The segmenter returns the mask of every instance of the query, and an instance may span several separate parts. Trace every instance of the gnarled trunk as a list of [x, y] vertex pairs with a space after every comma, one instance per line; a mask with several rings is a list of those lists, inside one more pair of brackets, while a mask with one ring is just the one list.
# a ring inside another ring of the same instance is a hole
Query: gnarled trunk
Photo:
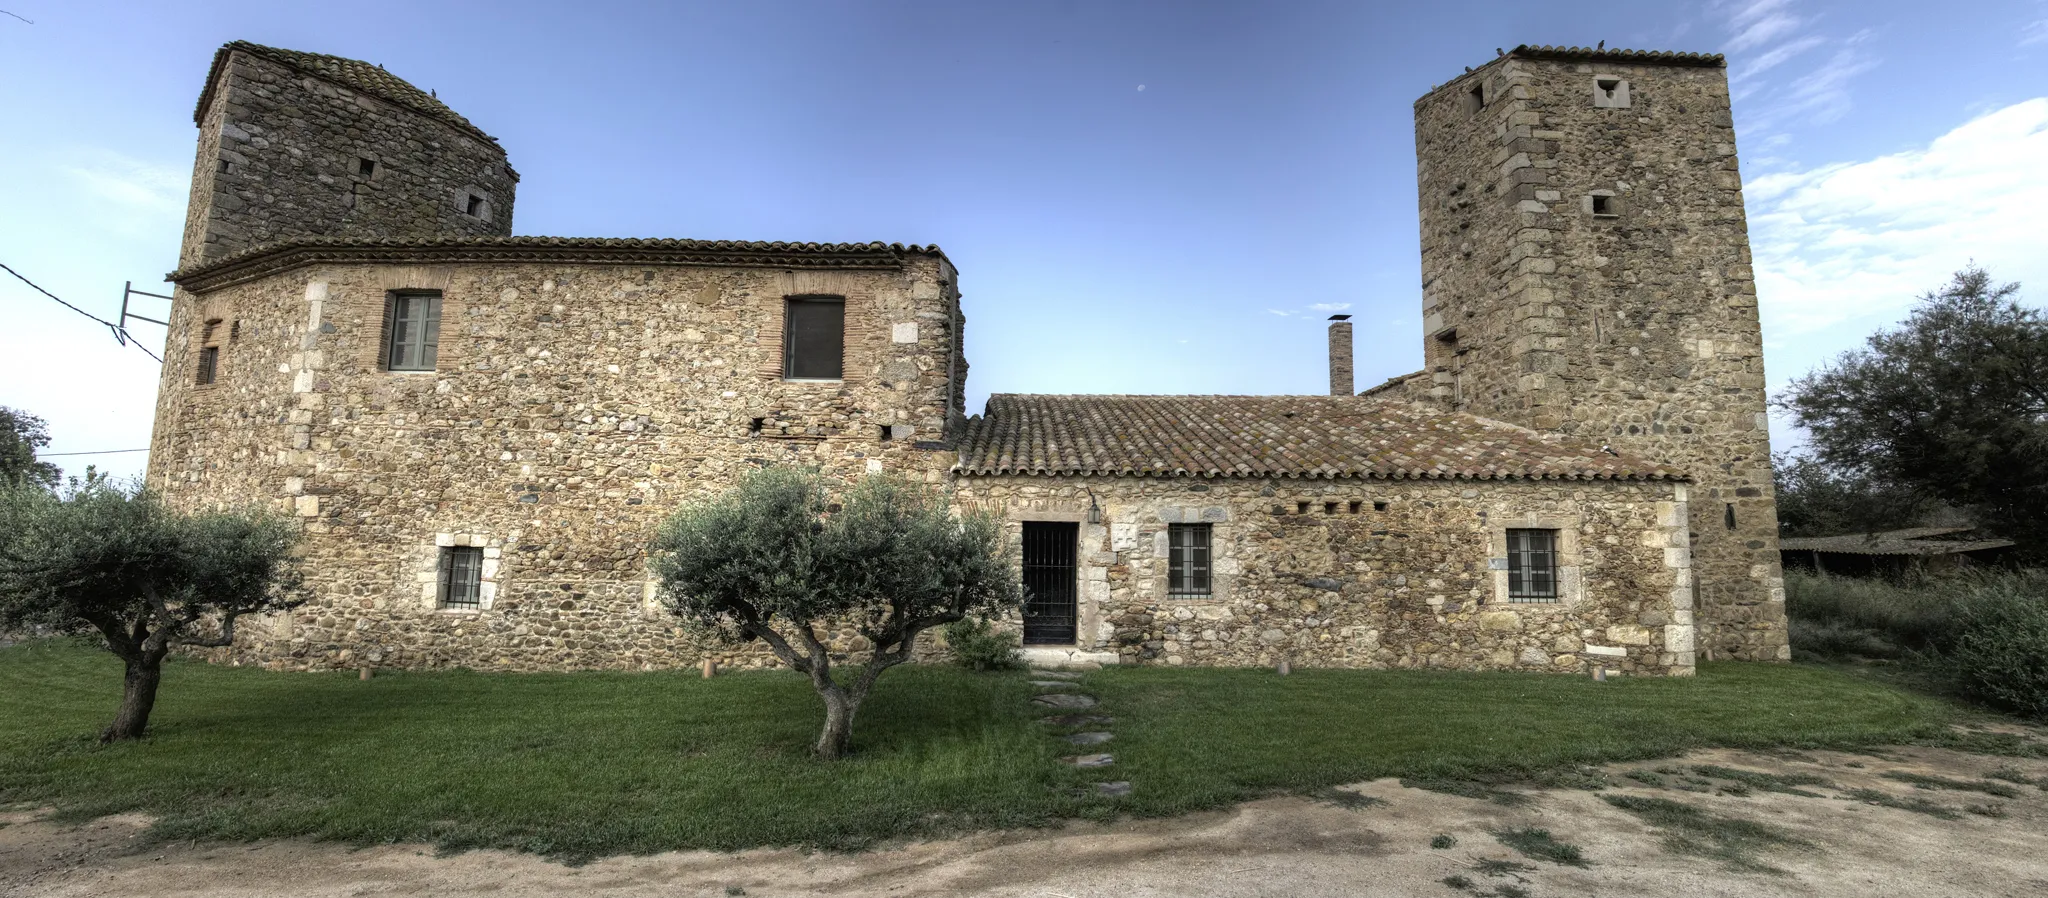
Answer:
[[140, 739], [144, 734], [161, 679], [163, 652], [144, 650], [125, 659], [124, 691], [122, 704], [116, 718], [103, 732], [100, 738], [102, 743], [124, 740]]
[[826, 720], [814, 750], [818, 757], [825, 760], [835, 760], [845, 755], [850, 739], [852, 725], [860, 704], [860, 699], [849, 694], [844, 688], [835, 684], [818, 690], [826, 705]]

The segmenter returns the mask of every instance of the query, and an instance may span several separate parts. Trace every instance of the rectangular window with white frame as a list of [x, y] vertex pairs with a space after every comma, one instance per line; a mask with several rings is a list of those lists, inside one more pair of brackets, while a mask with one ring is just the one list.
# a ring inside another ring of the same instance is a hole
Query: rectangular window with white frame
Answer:
[[482, 607], [481, 596], [482, 575], [484, 564], [484, 551], [481, 547], [452, 546], [441, 548], [438, 576], [437, 604], [441, 609], [478, 610]]
[[1168, 535], [1169, 562], [1168, 595], [1174, 597], [1203, 598], [1212, 595], [1212, 531], [1210, 523], [1170, 524]]
[[1559, 535], [1555, 529], [1512, 528], [1506, 530], [1508, 572], [1508, 597], [1511, 602], [1552, 603], [1559, 601], [1558, 553]]
[[442, 302], [442, 295], [437, 291], [400, 291], [390, 294], [387, 301], [385, 325], [384, 368], [389, 371], [432, 371], [436, 369]]

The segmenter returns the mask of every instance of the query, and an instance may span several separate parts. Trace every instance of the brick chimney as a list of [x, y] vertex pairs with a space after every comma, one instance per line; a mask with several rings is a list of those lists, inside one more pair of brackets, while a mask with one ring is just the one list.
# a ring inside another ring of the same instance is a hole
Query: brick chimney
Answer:
[[1334, 396], [1354, 396], [1353, 347], [1353, 327], [1349, 320], [1351, 315], [1330, 315], [1329, 343], [1330, 394]]

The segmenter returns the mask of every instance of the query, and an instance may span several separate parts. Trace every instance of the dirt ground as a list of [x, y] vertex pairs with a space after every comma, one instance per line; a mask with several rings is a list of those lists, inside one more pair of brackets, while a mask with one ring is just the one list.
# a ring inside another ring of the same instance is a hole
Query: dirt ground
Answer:
[[[2048, 896], [2048, 761], [1998, 758], [1926, 748], [1896, 748], [1875, 754], [1702, 752], [1678, 759], [1608, 766], [1609, 789], [1528, 789], [1520, 806], [1414, 789], [1388, 779], [1347, 787], [1377, 803], [1277, 798], [1180, 818], [983, 834], [853, 854], [766, 850], [729, 854], [690, 852], [609, 859], [575, 868], [526, 855], [483, 850], [441, 858], [428, 846], [349, 847], [299, 842], [136, 848], [147, 819], [122, 815], [75, 827], [45, 823], [35, 811], [0, 815], [0, 894], [29, 896], [501, 896], [505, 898], [595, 893], [622, 896], [1030, 896], [1034, 898], [1148, 898], [1152, 896], [1499, 896]], [[1811, 845], [1762, 849], [1754, 858], [1779, 872], [1744, 872], [1711, 858], [1672, 852], [1665, 833], [1603, 800], [1602, 795], [1651, 796], [1679, 801], [1718, 816], [1764, 823]], [[1697, 765], [1828, 777], [1833, 787], [1809, 787], [1812, 797], [1743, 789], [1694, 772]], [[1493, 834], [1532, 826], [1583, 850], [1586, 867], [1521, 857]], [[1920, 774], [1974, 782], [2002, 767], [2002, 775], [2031, 777], [2033, 784], [2008, 783], [2018, 798], [1916, 786], [1883, 774]], [[1957, 813], [1953, 820], [1846, 796], [1852, 789], [1872, 789], [1902, 801], [1924, 800]], [[1515, 862], [1527, 869], [1479, 869], [1486, 860]], [[1453, 848], [1432, 848], [1439, 834], [1457, 839]], [[1629, 772], [1666, 783], [1657, 788], [1627, 777]]]

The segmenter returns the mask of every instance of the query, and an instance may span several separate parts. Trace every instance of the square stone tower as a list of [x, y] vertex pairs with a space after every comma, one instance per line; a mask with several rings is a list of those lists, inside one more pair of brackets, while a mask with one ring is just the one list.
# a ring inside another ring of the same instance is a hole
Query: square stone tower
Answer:
[[1693, 477], [1689, 506], [1695, 611], [1702, 658], [1789, 659], [1773, 493], [1760, 330], [1724, 61], [1717, 55], [1521, 46], [1433, 90], [1415, 103], [1426, 375], [1409, 380], [1407, 392], [1449, 408], [1601, 444], [1679, 467]]

